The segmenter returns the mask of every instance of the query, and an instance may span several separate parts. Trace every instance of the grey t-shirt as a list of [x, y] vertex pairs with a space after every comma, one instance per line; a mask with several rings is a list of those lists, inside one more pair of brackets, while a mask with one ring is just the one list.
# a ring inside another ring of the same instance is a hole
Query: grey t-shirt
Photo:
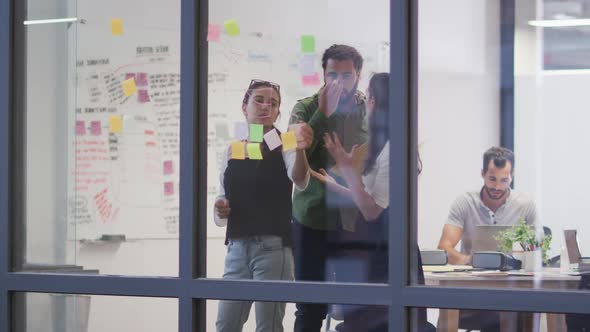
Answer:
[[465, 193], [457, 198], [452, 205], [446, 223], [463, 228], [463, 233], [461, 241], [461, 252], [465, 254], [472, 254], [472, 236], [476, 225], [514, 225], [518, 224], [520, 218], [524, 219], [527, 224], [531, 225], [535, 224], [536, 214], [536, 208], [534, 202], [528, 195], [515, 191], [511, 191], [505, 203], [494, 213], [482, 202], [480, 195], [480, 191], [474, 191]]

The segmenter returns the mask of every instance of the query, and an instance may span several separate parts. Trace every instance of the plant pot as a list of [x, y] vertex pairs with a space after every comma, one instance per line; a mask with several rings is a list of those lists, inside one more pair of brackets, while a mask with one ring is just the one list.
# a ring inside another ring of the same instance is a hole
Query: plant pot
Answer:
[[525, 251], [522, 256], [522, 269], [526, 272], [531, 272], [540, 271], [542, 268], [542, 250], [535, 250], [533, 251]]

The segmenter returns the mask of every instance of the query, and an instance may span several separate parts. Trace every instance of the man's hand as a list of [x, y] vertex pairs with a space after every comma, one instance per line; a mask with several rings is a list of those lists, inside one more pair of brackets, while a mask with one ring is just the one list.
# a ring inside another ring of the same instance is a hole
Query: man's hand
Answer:
[[336, 80], [334, 82], [328, 83], [321, 88], [319, 92], [319, 109], [326, 117], [330, 117], [336, 110], [338, 106], [339, 101], [344, 89], [343, 84]]
[[225, 219], [229, 217], [230, 211], [229, 202], [226, 198], [221, 198], [216, 201], [214, 206], [215, 208], [215, 212], [220, 219]]
[[288, 128], [289, 131], [294, 131], [297, 141], [297, 150], [305, 150], [312, 146], [313, 140], [313, 129], [306, 123], [300, 121], [299, 123], [290, 125]]

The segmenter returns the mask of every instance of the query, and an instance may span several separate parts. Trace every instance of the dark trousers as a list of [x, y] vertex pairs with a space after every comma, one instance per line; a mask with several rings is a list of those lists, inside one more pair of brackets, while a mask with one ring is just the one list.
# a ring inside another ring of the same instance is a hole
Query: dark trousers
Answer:
[[[292, 224], [294, 249], [295, 277], [296, 281], [330, 281], [325, 275], [326, 260], [329, 251], [328, 246], [329, 237], [334, 236], [335, 231], [316, 230], [308, 227], [294, 220]], [[296, 315], [294, 331], [299, 332], [318, 332], [321, 330], [322, 322], [325, 318], [327, 313], [327, 304], [303, 303], [296, 303]]]

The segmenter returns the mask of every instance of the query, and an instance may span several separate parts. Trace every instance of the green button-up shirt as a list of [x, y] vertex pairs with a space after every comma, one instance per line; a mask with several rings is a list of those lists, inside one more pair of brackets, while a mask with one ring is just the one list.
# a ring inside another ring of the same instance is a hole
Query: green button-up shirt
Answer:
[[[312, 145], [306, 152], [310, 167], [317, 172], [320, 168], [329, 169], [336, 163], [325, 148], [323, 138], [325, 132], [336, 132], [344, 147], [348, 152], [353, 145], [366, 143], [368, 139], [368, 126], [364, 95], [357, 91], [354, 101], [344, 106], [340, 106], [328, 119], [319, 109], [319, 94], [298, 101], [291, 114], [290, 123], [294, 124], [302, 121], [308, 123], [314, 131], [314, 139]], [[322, 230], [332, 230], [338, 227], [338, 210], [334, 208], [329, 209], [334, 211], [326, 211], [326, 189], [324, 184], [312, 177], [307, 188], [303, 191], [295, 190], [293, 201], [293, 216], [299, 222], [311, 228]]]

